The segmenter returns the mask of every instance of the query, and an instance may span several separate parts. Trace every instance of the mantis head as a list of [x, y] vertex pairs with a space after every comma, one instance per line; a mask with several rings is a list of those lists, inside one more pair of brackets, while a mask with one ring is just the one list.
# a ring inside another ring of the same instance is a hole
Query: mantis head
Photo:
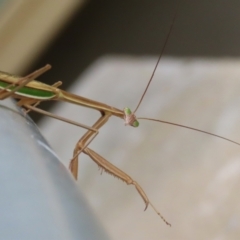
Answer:
[[124, 115], [125, 125], [133, 126], [134, 127], [138, 127], [139, 125], [139, 123], [134, 113], [132, 113], [132, 112], [129, 108], [125, 107], [123, 111], [124, 111]]

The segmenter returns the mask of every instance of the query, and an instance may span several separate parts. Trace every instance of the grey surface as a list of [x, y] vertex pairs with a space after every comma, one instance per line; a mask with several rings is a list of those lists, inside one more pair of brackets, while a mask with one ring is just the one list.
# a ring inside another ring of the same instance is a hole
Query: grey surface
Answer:
[[1, 145], [0, 155], [0, 239], [9, 240], [21, 239], [48, 240], [60, 239], [64, 240], [77, 239], [108, 239], [102, 228], [89, 209], [84, 198], [77, 187], [75, 182], [69, 173], [59, 160], [40, 134], [34, 123], [30, 119], [26, 120], [23, 115], [19, 114], [18, 110], [12, 102], [8, 101], [1, 101], [0, 110], [1, 117], [0, 120], [0, 147]]
[[[121, 181], [98, 170], [97, 166], [84, 154], [80, 156], [79, 183], [89, 202], [97, 213], [112, 239], [117, 240], [144, 240], [148, 239], [155, 240], [221, 240], [238, 240], [240, 235], [240, 147], [231, 143], [216, 138], [192, 131], [158, 123], [140, 121], [139, 128], [125, 127], [122, 120], [114, 117], [101, 129], [96, 139], [91, 143], [90, 147], [127, 173], [141, 185], [158, 210], [172, 223], [172, 228], [167, 227], [150, 208], [143, 212], [144, 205], [136, 190]], [[240, 142], [240, 59], [219, 60], [215, 59], [173, 58], [163, 58], [147, 94], [136, 116], [147, 116], [190, 126], [218, 134]], [[136, 58], [128, 56], [107, 56], [99, 59], [80, 77], [81, 81], [77, 82], [69, 91], [79, 95], [99, 101], [121, 109], [127, 106], [134, 109], [141, 95], [156, 62], [156, 57]], [[46, 117], [40, 127], [44, 134], [66, 165], [69, 163], [75, 144], [85, 131], [79, 128]], [[99, 117], [99, 113], [88, 109], [68, 104], [59, 103], [54, 112], [65, 117], [90, 125]]]

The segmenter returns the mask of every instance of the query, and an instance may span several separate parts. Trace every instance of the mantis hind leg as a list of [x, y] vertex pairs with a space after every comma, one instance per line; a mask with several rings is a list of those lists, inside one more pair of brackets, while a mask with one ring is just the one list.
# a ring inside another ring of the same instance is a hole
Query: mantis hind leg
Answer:
[[48, 63], [47, 65], [33, 72], [26, 76], [21, 78], [15, 83], [10, 84], [5, 88], [0, 90], [0, 99], [3, 100], [13, 95], [14, 95], [14, 93], [26, 85], [30, 82], [36, 79], [36, 78], [44, 73], [50, 69], [51, 67]]

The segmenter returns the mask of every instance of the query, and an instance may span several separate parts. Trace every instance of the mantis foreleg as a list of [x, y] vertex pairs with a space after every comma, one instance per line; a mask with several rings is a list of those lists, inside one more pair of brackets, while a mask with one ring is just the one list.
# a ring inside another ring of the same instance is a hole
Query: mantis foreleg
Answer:
[[[78, 176], [78, 156], [91, 142], [96, 136], [98, 133], [98, 131], [94, 133], [93, 131], [89, 131], [84, 134], [84, 135], [77, 143], [75, 147], [72, 160], [70, 161], [69, 168], [73, 175], [76, 180]], [[102, 112], [101, 111], [102, 115], [96, 122], [92, 127], [94, 129], [99, 130], [108, 120], [111, 115], [110, 113], [106, 113]]]
[[[69, 168], [74, 176], [77, 180], [78, 172], [78, 155], [82, 152], [83, 152], [89, 156], [94, 162], [106, 172], [120, 179], [129, 185], [134, 185], [136, 189], [146, 205], [145, 210], [146, 210], [149, 204], [151, 205], [154, 210], [162, 219], [166, 224], [171, 226], [172, 225], [168, 222], [166, 220], [157, 210], [154, 206], [149, 200], [146, 194], [139, 184], [135, 181], [128, 175], [124, 172], [112, 164], [104, 158], [92, 150], [87, 147], [94, 138], [95, 138], [96, 134], [92, 131], [88, 131], [78, 142], [75, 147], [74, 152], [74, 156], [70, 163]], [[110, 113], [106, 112], [102, 112], [101, 111], [102, 115], [96, 122], [92, 127], [92, 128], [97, 129], [99, 130], [108, 120], [111, 115]]]
[[129, 185], [134, 185], [136, 189], [142, 198], [146, 205], [145, 210], [146, 210], [149, 204], [151, 205], [154, 210], [162, 219], [166, 224], [171, 226], [171, 224], [160, 214], [149, 200], [146, 194], [139, 184], [135, 181], [128, 175], [124, 172], [109, 162], [104, 158], [92, 150], [88, 148], [86, 148], [82, 151], [86, 154], [100, 167], [106, 172], [120, 179]]

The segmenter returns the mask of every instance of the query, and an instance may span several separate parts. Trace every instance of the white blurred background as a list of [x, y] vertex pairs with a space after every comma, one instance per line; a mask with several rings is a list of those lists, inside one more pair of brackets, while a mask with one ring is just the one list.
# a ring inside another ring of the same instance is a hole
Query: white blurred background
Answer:
[[[187, 130], [158, 123], [142, 121], [138, 129], [123, 126], [122, 120], [112, 118], [101, 130], [96, 140], [91, 144], [92, 148], [111, 162], [126, 172], [142, 186], [150, 199], [172, 225], [171, 229], [163, 223], [150, 207], [147, 211], [143, 213], [144, 205], [135, 188], [131, 187], [111, 176], [100, 172], [95, 163], [85, 156], [80, 156], [79, 186], [82, 190], [112, 239], [238, 239], [239, 234], [240, 214], [239, 200], [240, 192], [239, 184], [240, 178], [240, 147], [224, 140]], [[238, 78], [240, 74], [240, 61], [234, 60], [221, 60], [166, 58], [162, 62], [149, 91], [138, 113], [139, 116], [154, 117], [160, 119], [194, 127], [224, 136], [240, 142], [239, 111], [240, 99], [239, 94], [240, 82]], [[142, 58], [109, 56], [101, 58], [97, 61], [80, 76], [84, 78], [83, 84], [75, 84], [68, 90], [74, 93], [100, 101], [121, 109], [126, 106], [135, 107], [151, 73], [157, 58], [152, 57]], [[85, 131], [53, 119], [45, 119], [39, 124], [42, 132], [67, 166], [76, 142]], [[91, 125], [99, 116], [98, 112], [61, 103], [51, 112]], [[116, 84], [117, 79], [122, 84]]]

